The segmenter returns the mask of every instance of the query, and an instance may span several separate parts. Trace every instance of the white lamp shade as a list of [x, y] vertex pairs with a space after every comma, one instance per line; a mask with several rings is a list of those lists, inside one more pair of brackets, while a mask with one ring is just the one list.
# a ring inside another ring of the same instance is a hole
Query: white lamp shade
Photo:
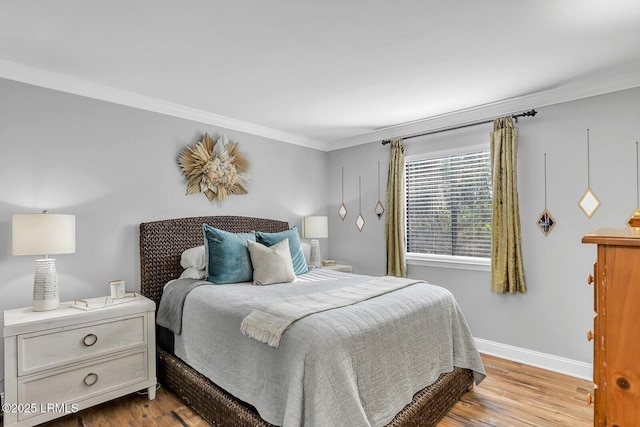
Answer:
[[327, 216], [310, 216], [303, 219], [303, 237], [306, 238], [316, 239], [321, 238], [328, 238], [328, 220]]
[[75, 253], [75, 215], [40, 213], [38, 214], [16, 214], [12, 216], [12, 255], [41, 255]]

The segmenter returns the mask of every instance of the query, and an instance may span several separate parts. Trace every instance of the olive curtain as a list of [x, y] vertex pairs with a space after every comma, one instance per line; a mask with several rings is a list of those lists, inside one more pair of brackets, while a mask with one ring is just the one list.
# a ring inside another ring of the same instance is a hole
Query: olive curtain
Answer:
[[386, 195], [386, 206], [385, 233], [387, 253], [387, 276], [406, 277], [405, 243], [404, 226], [405, 217], [404, 196], [404, 171], [405, 167], [404, 158], [404, 146], [401, 139], [393, 139], [391, 143]]
[[517, 155], [518, 129], [514, 127], [513, 118], [505, 117], [494, 120], [494, 130], [491, 134], [491, 143], [493, 191], [492, 257], [491, 262], [491, 291], [499, 294], [514, 293], [526, 293], [521, 247], [520, 220], [517, 187]]

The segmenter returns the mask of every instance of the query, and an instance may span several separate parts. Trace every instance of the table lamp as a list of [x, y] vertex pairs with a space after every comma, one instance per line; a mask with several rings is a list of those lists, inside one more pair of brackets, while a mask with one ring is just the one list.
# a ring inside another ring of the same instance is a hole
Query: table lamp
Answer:
[[59, 295], [55, 260], [47, 255], [58, 254], [75, 253], [75, 215], [51, 214], [45, 211], [40, 214], [16, 214], [12, 216], [12, 255], [44, 255], [44, 258], [36, 259], [33, 296], [33, 311], [45, 311], [59, 308]]
[[312, 239], [311, 242], [310, 261], [310, 265], [314, 267], [321, 267], [321, 254], [319, 242], [317, 239], [322, 238], [328, 238], [328, 220], [327, 216], [310, 216], [303, 218], [303, 237]]

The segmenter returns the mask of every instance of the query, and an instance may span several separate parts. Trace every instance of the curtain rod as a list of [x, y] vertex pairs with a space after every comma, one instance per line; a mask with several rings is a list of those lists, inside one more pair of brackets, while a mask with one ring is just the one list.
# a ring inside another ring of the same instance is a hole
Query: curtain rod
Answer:
[[[487, 120], [485, 121], [481, 121], [458, 126], [445, 128], [424, 133], [407, 136], [402, 138], [403, 140], [412, 138], [434, 134], [442, 132], [460, 129], [464, 128], [493, 122], [493, 120]], [[511, 115], [511, 117], [516, 119], [520, 117], [534, 117], [538, 112], [534, 109], [518, 114]], [[389, 139], [382, 141], [382, 145], [387, 145], [392, 141]]]

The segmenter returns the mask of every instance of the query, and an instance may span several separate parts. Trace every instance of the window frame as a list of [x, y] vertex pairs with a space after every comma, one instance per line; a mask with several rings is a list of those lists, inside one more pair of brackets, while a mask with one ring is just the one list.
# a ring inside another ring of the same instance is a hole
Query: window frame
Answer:
[[[468, 270], [481, 271], [490, 271], [491, 267], [491, 258], [463, 256], [455, 255], [427, 254], [407, 251], [407, 216], [405, 211], [404, 225], [405, 241], [405, 261], [410, 265]], [[406, 210], [406, 164], [409, 162], [449, 156], [477, 151], [486, 151], [490, 152], [490, 145], [488, 142], [482, 144], [466, 145], [450, 149], [419, 153], [405, 156], [405, 171], [403, 176], [405, 192], [404, 197], [405, 210]]]

